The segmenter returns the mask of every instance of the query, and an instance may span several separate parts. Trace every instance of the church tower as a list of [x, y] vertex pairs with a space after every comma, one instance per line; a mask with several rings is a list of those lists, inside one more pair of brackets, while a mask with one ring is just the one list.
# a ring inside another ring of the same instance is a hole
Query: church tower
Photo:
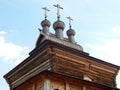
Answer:
[[74, 38], [75, 34], [74, 28], [73, 30], [72, 28], [71, 21], [73, 20], [70, 16], [66, 18], [69, 20], [69, 28], [66, 33], [67, 33], [68, 38], [65, 38], [63, 34], [65, 26], [65, 23], [61, 20], [60, 19], [60, 9], [64, 9], [58, 4], [53, 6], [57, 8], [57, 19], [58, 20], [53, 23], [53, 27], [55, 31], [55, 34], [51, 33], [49, 29], [50, 25], [51, 27], [51, 23], [47, 18], [47, 11], [49, 11], [50, 10], [46, 8], [48, 7], [41, 8], [45, 10], [45, 18], [41, 23], [42, 29], [39, 29], [40, 33], [34, 49], [29, 53], [29, 57], [27, 58], [13, 69], [4, 76], [4, 77], [9, 85], [10, 89], [11, 90], [120, 90], [116, 86], [116, 77], [120, 68], [120, 66], [114, 65], [91, 56], [83, 50], [82, 46], [77, 44]]

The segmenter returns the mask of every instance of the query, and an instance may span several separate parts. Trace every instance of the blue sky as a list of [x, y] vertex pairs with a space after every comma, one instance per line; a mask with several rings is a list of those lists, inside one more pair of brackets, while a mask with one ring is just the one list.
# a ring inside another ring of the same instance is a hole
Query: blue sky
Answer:
[[[88, 52], [90, 55], [103, 60], [120, 66], [120, 54], [119, 56], [120, 50], [120, 0], [0, 0], [0, 53], [0, 90], [9, 90], [9, 88], [6, 82], [3, 78], [3, 75], [7, 73], [9, 71], [28, 56], [28, 53], [33, 49], [34, 49], [37, 38], [39, 34], [38, 28], [41, 28], [40, 24], [41, 22], [44, 18], [44, 12], [41, 8], [45, 6], [47, 6], [50, 10], [50, 12], [48, 12], [48, 18], [51, 22], [50, 32], [54, 33], [54, 31], [52, 27], [52, 25], [56, 20], [56, 8], [53, 7], [53, 5], [58, 3], [65, 9], [61, 10], [60, 9], [61, 19], [65, 22], [66, 26], [64, 31], [64, 35], [66, 38], [66, 32], [68, 28], [68, 21], [65, 17], [70, 16], [74, 19], [72, 22], [72, 27], [76, 32], [75, 39], [77, 43], [83, 46], [85, 52]], [[118, 86], [120, 89], [120, 74], [118, 74], [117, 81]]]

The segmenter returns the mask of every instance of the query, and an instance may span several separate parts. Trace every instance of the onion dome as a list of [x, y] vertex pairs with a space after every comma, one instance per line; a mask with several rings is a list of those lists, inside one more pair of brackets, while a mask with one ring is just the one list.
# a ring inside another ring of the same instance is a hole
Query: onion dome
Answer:
[[67, 32], [67, 34], [68, 38], [71, 43], [75, 43], [74, 37], [75, 33], [75, 31], [74, 30], [70, 28]]
[[73, 35], [74, 36], [75, 35], [75, 31], [73, 29], [69, 29], [67, 32], [67, 34], [68, 36]]
[[60, 29], [64, 30], [65, 26], [64, 22], [62, 21], [58, 21], [60, 20], [56, 21], [53, 25], [54, 30]]
[[51, 24], [49, 20], [46, 19], [42, 21], [41, 24], [42, 27], [46, 26], [50, 27]]

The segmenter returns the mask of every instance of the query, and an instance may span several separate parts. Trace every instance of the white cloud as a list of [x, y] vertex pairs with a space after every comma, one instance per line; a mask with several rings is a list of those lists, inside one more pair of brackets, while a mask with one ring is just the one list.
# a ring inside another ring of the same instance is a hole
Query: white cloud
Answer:
[[[18, 45], [15, 44], [10, 42], [6, 42], [4, 36], [0, 35], [0, 57], [4, 59], [3, 60], [9, 61], [10, 62], [16, 64], [20, 63], [23, 59], [24, 61], [24, 59], [27, 55], [26, 54], [27, 48], [22, 46]], [[0, 30], [1, 33], [0, 34], [4, 34], [7, 32], [1, 31]]]
[[113, 33], [117, 33], [120, 34], [120, 26], [118, 25], [116, 25], [116, 26], [112, 28]]
[[5, 35], [7, 33], [4, 31], [0, 31], [0, 35]]
[[90, 53], [95, 56], [97, 56], [97, 57], [112, 63], [115, 64], [120, 65], [119, 59], [120, 61], [120, 54], [119, 56], [120, 50], [120, 40], [118, 39], [113, 39], [111, 40], [104, 42], [106, 43], [101, 44], [97, 45], [99, 44], [87, 44], [87, 47], [90, 48], [91, 53], [90, 51]]

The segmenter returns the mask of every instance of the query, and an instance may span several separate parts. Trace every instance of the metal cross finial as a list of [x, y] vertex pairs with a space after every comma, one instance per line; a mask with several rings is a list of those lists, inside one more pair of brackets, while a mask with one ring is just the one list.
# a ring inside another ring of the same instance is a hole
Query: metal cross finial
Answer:
[[47, 11], [51, 11], [46, 7], [41, 8], [44, 10], [45, 10], [45, 15], [44, 13], [45, 16], [45, 20], [47, 17]]
[[72, 24], [71, 26], [71, 21], [73, 21], [73, 20], [70, 16], [66, 18], [69, 19], [69, 26], [71, 30]]
[[64, 9], [58, 4], [56, 5], [52, 5], [57, 8], [57, 16], [59, 20], [60, 17], [60, 9]]

